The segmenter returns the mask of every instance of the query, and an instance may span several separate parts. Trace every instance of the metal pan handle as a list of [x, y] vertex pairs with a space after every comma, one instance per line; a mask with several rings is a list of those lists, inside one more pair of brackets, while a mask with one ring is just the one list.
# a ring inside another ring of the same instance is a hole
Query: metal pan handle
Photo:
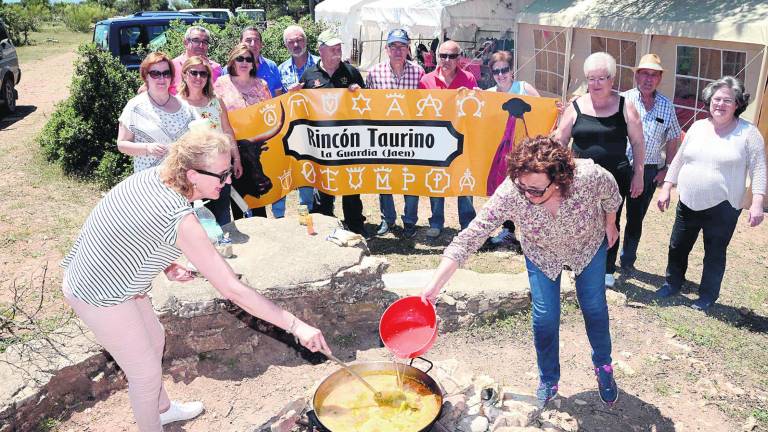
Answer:
[[414, 360], [418, 358], [419, 359], [429, 364], [429, 368], [425, 370], [421, 370], [426, 374], [434, 367], [434, 364], [430, 361], [423, 357], [419, 356], [415, 357], [410, 360], [410, 366], [413, 366]]

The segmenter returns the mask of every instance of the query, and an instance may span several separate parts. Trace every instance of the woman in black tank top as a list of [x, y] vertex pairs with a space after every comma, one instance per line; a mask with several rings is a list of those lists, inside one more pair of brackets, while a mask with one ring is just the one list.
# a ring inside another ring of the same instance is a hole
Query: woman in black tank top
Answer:
[[[555, 138], [563, 145], [567, 146], [573, 137], [572, 149], [576, 157], [590, 159], [610, 172], [618, 184], [622, 199], [628, 195], [635, 197], [642, 193], [643, 183], [644, 141], [639, 115], [632, 104], [625, 104], [624, 98], [612, 92], [616, 68], [615, 59], [606, 53], [594, 53], [585, 60], [584, 70], [588, 87], [588, 94], [577, 99], [567, 108], [555, 133]], [[607, 257], [605, 282], [607, 287], [612, 287], [615, 281], [613, 276], [618, 249], [618, 236], [621, 207], [614, 220], [606, 224], [606, 233], [610, 247]], [[626, 155], [627, 139], [632, 145], [634, 173]]]

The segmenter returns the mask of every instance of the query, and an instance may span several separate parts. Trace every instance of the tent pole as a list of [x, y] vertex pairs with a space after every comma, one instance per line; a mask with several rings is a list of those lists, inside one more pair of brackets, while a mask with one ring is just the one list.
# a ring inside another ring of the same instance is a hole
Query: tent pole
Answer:
[[752, 119], [753, 123], [757, 126], [768, 144], [768, 122], [768, 106], [764, 107], [762, 106], [765, 102], [766, 92], [768, 92], [768, 85], [766, 85], [766, 80], [768, 80], [768, 45], [764, 45], [762, 52], [763, 52], [761, 70], [758, 80], [757, 91], [755, 97], [756, 110], [754, 118]]
[[573, 27], [569, 27], [566, 32], [565, 62], [564, 66], [563, 79], [561, 101], [565, 104], [568, 95], [567, 94], [570, 82], [570, 69], [572, 54]]

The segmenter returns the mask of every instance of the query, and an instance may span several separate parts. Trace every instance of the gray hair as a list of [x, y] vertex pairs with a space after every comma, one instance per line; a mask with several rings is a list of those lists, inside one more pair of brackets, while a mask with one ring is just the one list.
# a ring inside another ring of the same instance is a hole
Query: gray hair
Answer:
[[610, 79], [616, 76], [616, 61], [613, 56], [605, 52], [597, 52], [590, 55], [585, 59], [583, 68], [585, 77], [592, 71], [603, 69], [607, 70]]
[[749, 93], [745, 93], [745, 88], [743, 82], [737, 78], [732, 76], [725, 76], [709, 84], [708, 84], [702, 92], [702, 99], [705, 104], [709, 106], [714, 93], [721, 88], [725, 87], [730, 88], [734, 95], [734, 101], [736, 104], [736, 109], [734, 115], [737, 118], [745, 111], [748, 105], [750, 97]]
[[296, 32], [300, 33], [304, 38], [306, 41], [306, 34], [304, 30], [301, 26], [295, 25], [290, 25], [284, 30], [283, 35], [283, 39], [284, 45], [287, 41], [287, 36], [289, 33]]
[[185, 40], [189, 40], [191, 36], [192, 32], [197, 31], [204, 33], [209, 39], [211, 38], [210, 31], [205, 28], [201, 26], [191, 26], [186, 30], [184, 38]]

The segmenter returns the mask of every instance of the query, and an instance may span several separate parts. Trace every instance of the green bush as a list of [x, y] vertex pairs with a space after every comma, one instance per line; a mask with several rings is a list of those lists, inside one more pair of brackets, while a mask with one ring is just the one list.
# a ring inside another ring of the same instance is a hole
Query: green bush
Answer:
[[113, 14], [113, 11], [101, 5], [93, 3], [70, 4], [63, 10], [62, 19], [66, 27], [71, 30], [77, 32], [90, 32], [92, 24], [109, 17]]
[[[115, 58], [91, 44], [83, 44], [78, 50], [79, 57], [76, 63], [69, 99], [59, 104], [38, 138], [44, 154], [48, 160], [59, 164], [66, 173], [89, 178], [94, 177], [98, 168], [97, 179], [102, 186], [112, 185], [128, 172], [128, 157], [121, 159], [114, 156], [117, 152], [116, 141], [118, 118], [128, 100], [134, 96], [141, 83], [137, 73], [130, 72]], [[114, 170], [100, 169], [105, 164]], [[101, 161], [111, 153], [108, 162]]]
[[[249, 26], [255, 26], [256, 22], [244, 16], [238, 16], [229, 22], [224, 28], [198, 23], [208, 29], [211, 33], [211, 43], [209, 47], [209, 57], [222, 65], [226, 64], [229, 52], [240, 40], [242, 29]], [[285, 28], [296, 23], [290, 16], [284, 16], [270, 23], [269, 27], [262, 32], [263, 44], [262, 55], [274, 61], [279, 64], [289, 58], [289, 52], [285, 49], [282, 35]], [[162, 42], [149, 49], [163, 51], [172, 58], [184, 53], [183, 38], [188, 26], [176, 20], [171, 25]], [[307, 34], [309, 50], [315, 51], [318, 35], [323, 29], [322, 25], [312, 22], [311, 17], [307, 16], [301, 19], [298, 24], [302, 26]]]
[[133, 168], [132, 161], [130, 157], [117, 151], [106, 150], [94, 174], [94, 180], [104, 189], [109, 189], [111, 188], [133, 172]]
[[28, 45], [34, 42], [28, 38], [30, 32], [38, 31], [40, 25], [44, 19], [50, 19], [51, 13], [44, 5], [40, 4], [20, 5], [22, 4], [4, 5], [0, 4], [0, 17], [8, 27], [12, 42], [17, 46]]

